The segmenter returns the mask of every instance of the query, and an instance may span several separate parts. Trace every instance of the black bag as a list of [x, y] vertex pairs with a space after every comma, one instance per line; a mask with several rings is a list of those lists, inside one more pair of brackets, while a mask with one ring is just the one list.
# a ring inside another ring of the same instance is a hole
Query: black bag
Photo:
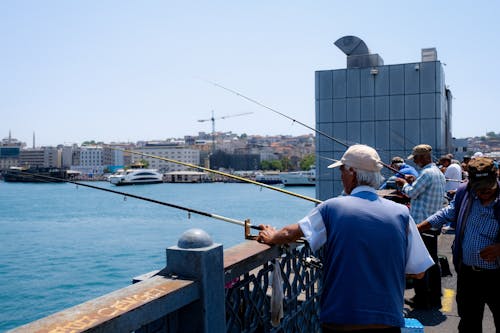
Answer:
[[449, 266], [448, 260], [446, 256], [438, 255], [438, 263], [440, 267], [441, 273], [441, 277], [453, 276]]

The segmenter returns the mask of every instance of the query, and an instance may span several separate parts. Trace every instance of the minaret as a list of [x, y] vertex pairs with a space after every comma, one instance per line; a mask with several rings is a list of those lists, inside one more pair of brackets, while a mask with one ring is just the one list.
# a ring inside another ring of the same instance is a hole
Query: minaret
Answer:
[[35, 149], [35, 133], [33, 130], [33, 149]]
[[12, 143], [11, 142], [11, 130], [9, 130], [8, 144]]

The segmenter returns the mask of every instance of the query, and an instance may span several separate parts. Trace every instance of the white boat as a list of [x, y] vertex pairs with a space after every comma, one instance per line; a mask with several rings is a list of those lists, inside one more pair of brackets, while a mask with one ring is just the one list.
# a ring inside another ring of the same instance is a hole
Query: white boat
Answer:
[[118, 170], [118, 172], [108, 177], [110, 183], [118, 186], [127, 185], [153, 184], [163, 182], [163, 174], [159, 173], [156, 169], [146, 169], [142, 168], [136, 169], [137, 168], [133, 168], [126, 170]]
[[255, 175], [255, 181], [266, 184], [281, 184], [282, 182], [280, 176], [279, 177], [280, 173], [279, 171], [267, 171], [263, 172], [256, 172]]
[[279, 175], [282, 183], [286, 186], [315, 186], [316, 182], [316, 175], [315, 168], [312, 168], [306, 171], [282, 172]]

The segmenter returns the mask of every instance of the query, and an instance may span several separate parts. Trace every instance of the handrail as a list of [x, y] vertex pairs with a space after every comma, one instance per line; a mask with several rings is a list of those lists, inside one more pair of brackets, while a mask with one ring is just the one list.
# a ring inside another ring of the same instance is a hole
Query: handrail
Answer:
[[136, 330], [142, 326], [157, 320], [198, 299], [199, 295], [199, 288], [197, 283], [192, 281], [171, 279], [161, 276], [156, 276], [140, 283], [134, 284], [127, 287], [67, 309], [49, 316], [14, 329], [8, 332], [14, 333], [21, 332], [55, 332], [59, 333], [70, 332], [128, 332]]

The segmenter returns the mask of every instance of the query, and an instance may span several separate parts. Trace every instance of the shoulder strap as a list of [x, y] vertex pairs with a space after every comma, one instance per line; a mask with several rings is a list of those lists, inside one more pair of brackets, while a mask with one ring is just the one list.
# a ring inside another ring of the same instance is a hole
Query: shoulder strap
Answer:
[[457, 189], [454, 199], [456, 208], [461, 207], [461, 203], [467, 192], [468, 188], [468, 183], [463, 183], [462, 185], [461, 183]]

